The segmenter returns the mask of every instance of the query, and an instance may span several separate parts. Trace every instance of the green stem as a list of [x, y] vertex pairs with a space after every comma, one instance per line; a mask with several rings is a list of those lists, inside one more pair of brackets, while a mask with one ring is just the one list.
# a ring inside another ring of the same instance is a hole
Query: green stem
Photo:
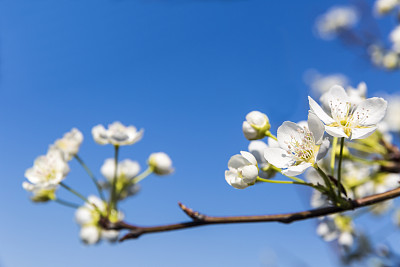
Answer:
[[338, 175], [337, 173], [338, 181], [338, 196], [340, 199], [341, 193], [341, 182], [342, 164], [343, 154], [344, 142], [345, 138], [343, 137], [342, 136], [340, 143], [340, 150], [338, 166]]
[[270, 165], [272, 169], [280, 173], [288, 178], [293, 180], [299, 183], [305, 183], [305, 181], [299, 178], [292, 176], [290, 176], [283, 174], [281, 169], [276, 167], [275, 166], [271, 164], [272, 165]]
[[274, 136], [268, 129], [268, 132], [267, 130], [265, 134], [268, 138], [269, 137], [275, 140], [276, 141], [278, 141], [276, 136]]
[[120, 146], [116, 145], [113, 147], [115, 148], [114, 161], [115, 166], [114, 175], [112, 183], [112, 188], [111, 188], [109, 204], [108, 206], [109, 208], [108, 212], [110, 213], [112, 209], [117, 207], [116, 198], [116, 186], [117, 182], [118, 162], [119, 151], [119, 147]]
[[372, 165], [377, 164], [383, 166], [390, 167], [391, 165], [391, 163], [387, 161], [383, 160], [370, 160], [358, 157], [353, 155], [349, 155], [348, 158], [352, 160], [360, 162], [368, 165]]
[[335, 137], [333, 139], [332, 145], [330, 166], [331, 168], [331, 175], [334, 176], [335, 161], [336, 155], [336, 148], [338, 139], [339, 138]]
[[374, 153], [385, 154], [386, 152], [386, 151], [381, 145], [377, 144], [376, 147], [372, 147], [361, 143], [353, 142], [348, 142], [347, 145], [349, 147], [357, 150], [362, 152], [369, 153], [369, 154]]
[[104, 202], [105, 199], [104, 194], [101, 187], [93, 173], [80, 157], [77, 154], [73, 156], [75, 157], [75, 158], [85, 170], [94, 183], [96, 187], [100, 197]]
[[74, 208], [79, 208], [80, 206], [74, 203], [69, 202], [58, 198], [54, 199], [55, 202], [65, 206], [70, 207], [76, 209]]
[[61, 181], [60, 185], [70, 192], [75, 195], [81, 199], [85, 202], [89, 203], [87, 199], [88, 198], [86, 198], [81, 194], [76, 191], [62, 182]]
[[285, 181], [275, 180], [266, 179], [258, 177], [257, 176], [257, 181], [265, 182], [270, 183], [288, 184], [296, 184], [308, 186], [315, 188], [313, 187], [315, 186], [309, 183], [303, 182]]
[[323, 178], [324, 181], [326, 186], [328, 187], [331, 197], [335, 202], [335, 203], [337, 202], [337, 198], [332, 186], [329, 178], [323, 170], [316, 164], [315, 163], [314, 167], [322, 178]]
[[153, 168], [152, 167], [148, 167], [144, 172], [137, 176], [133, 179], [132, 179], [131, 183], [134, 184], [135, 184], [146, 178], [148, 176], [153, 172]]

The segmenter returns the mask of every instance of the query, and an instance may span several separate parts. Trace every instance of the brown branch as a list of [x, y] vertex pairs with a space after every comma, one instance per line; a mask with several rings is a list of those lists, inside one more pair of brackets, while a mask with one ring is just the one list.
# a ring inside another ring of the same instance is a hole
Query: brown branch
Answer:
[[180, 203], [179, 204], [180, 208], [193, 220], [180, 223], [156, 226], [146, 227], [133, 225], [123, 222], [111, 223], [103, 220], [101, 223], [103, 227], [107, 229], [123, 230], [125, 229], [131, 231], [120, 239], [120, 241], [137, 238], [144, 234], [160, 232], [172, 231], [176, 230], [215, 224], [249, 223], [260, 222], [276, 222], [287, 223], [319, 217], [367, 206], [400, 196], [400, 188], [396, 188], [396, 189], [383, 193], [370, 196], [355, 200], [349, 200], [349, 204], [346, 208], [333, 206], [299, 212], [282, 214], [270, 215], [246, 216], [229, 216], [225, 217], [209, 216], [202, 214], [191, 209]]

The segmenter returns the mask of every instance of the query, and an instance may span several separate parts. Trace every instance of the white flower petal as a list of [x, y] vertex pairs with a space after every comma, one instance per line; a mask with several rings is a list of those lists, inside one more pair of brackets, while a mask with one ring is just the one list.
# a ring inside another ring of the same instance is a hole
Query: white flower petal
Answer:
[[356, 139], [362, 139], [367, 137], [371, 135], [377, 128], [376, 126], [374, 127], [360, 128], [356, 128], [352, 129], [351, 138], [351, 140]]
[[237, 169], [242, 167], [248, 165], [248, 161], [241, 155], [237, 154], [233, 156], [232, 156], [228, 162], [228, 168], [233, 169]]
[[342, 86], [338, 85], [334, 85], [327, 93], [327, 96], [330, 102], [329, 105], [332, 107], [337, 107], [337, 108], [342, 106], [345, 105], [350, 102], [350, 98], [347, 94], [345, 90]]
[[249, 165], [242, 168], [242, 174], [243, 178], [242, 178], [244, 182], [250, 184], [255, 182], [258, 175], [258, 169], [257, 167], [253, 165]]
[[242, 130], [244, 134], [246, 139], [250, 140], [254, 140], [257, 139], [258, 135], [258, 131], [251, 126], [247, 121], [244, 121], [242, 125]]
[[278, 148], [280, 147], [278, 141], [270, 137], [268, 137], [268, 146], [271, 148]]
[[309, 96], [308, 98], [309, 100], [309, 104], [311, 111], [313, 111], [317, 117], [318, 116], [325, 124], [331, 124], [335, 122], [321, 107], [318, 103]]
[[324, 157], [327, 153], [330, 147], [330, 143], [328, 139], [324, 139], [326, 140], [323, 140], [321, 145], [320, 146], [318, 153], [316, 157], [316, 161], [318, 161]]
[[261, 163], [265, 162], [264, 153], [264, 149], [268, 148], [268, 145], [266, 144], [262, 141], [257, 140], [255, 141], [251, 141], [248, 147], [249, 152], [253, 154], [256, 159], [257, 163]]
[[257, 165], [257, 163], [256, 159], [251, 153], [244, 151], [240, 151], [241, 155], [250, 163], [253, 165]]
[[108, 180], [111, 181], [114, 179], [115, 171], [115, 160], [111, 158], [107, 159], [106, 159], [102, 166], [100, 172], [101, 170], [102, 175]]
[[351, 247], [353, 243], [353, 237], [351, 233], [347, 232], [342, 232], [344, 233], [341, 233], [338, 239], [338, 243], [343, 246], [347, 247]]
[[100, 234], [99, 229], [98, 229], [94, 226], [85, 226], [87, 227], [82, 227], [80, 233], [80, 237], [84, 244], [91, 245], [97, 243], [100, 239]]
[[94, 218], [93, 217], [92, 211], [88, 208], [86, 207], [80, 207], [76, 210], [75, 215], [75, 219], [78, 224], [83, 225], [93, 222]]
[[290, 150], [289, 145], [290, 147], [290, 143], [295, 142], [302, 143], [302, 140], [304, 136], [300, 133], [304, 130], [300, 126], [295, 123], [289, 121], [285, 121], [278, 129], [277, 132], [277, 136], [278, 142], [280, 147], [286, 150]]
[[324, 124], [322, 122], [319, 118], [314, 112], [310, 111], [308, 117], [308, 126], [309, 130], [313, 133], [314, 138], [317, 145], [321, 143], [325, 130]]
[[301, 174], [308, 168], [312, 166], [312, 164], [310, 163], [303, 162], [298, 165], [289, 166], [288, 168], [282, 171], [282, 174], [289, 176], [296, 176]]
[[345, 133], [342, 128], [337, 127], [325, 126], [325, 129], [327, 133], [334, 137], [343, 137], [348, 138], [348, 137]]
[[360, 103], [356, 108], [353, 114], [355, 114], [353, 116], [359, 123], [359, 125], [366, 126], [376, 125], [378, 123], [384, 118], [386, 112], [387, 106], [387, 102], [382, 98], [375, 97], [364, 100]]
[[293, 161], [292, 156], [288, 155], [286, 151], [280, 148], [268, 148], [264, 150], [264, 156], [267, 161], [271, 164], [279, 168], [287, 168]]

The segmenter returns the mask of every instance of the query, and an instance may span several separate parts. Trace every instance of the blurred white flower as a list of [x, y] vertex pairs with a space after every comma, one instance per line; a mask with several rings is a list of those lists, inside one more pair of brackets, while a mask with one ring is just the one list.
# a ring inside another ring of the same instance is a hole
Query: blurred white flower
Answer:
[[308, 118], [308, 127], [302, 127], [295, 123], [287, 121], [285, 122], [278, 128], [277, 135], [278, 142], [280, 147], [278, 148], [269, 148], [265, 149], [264, 156], [267, 161], [278, 168], [285, 168], [282, 173], [289, 176], [295, 176], [300, 174], [313, 165], [319, 160], [325, 156], [329, 148], [329, 142], [327, 139], [323, 140], [324, 130], [324, 126], [317, 116], [310, 111]]
[[[76, 222], [81, 226], [80, 237], [83, 242], [88, 245], [96, 244], [102, 239], [112, 242], [115, 242], [118, 238], [119, 231], [113, 230], [104, 230], [99, 224], [101, 217], [106, 215], [107, 204], [97, 197], [92, 195], [88, 197], [89, 204], [87, 203], [76, 210], [75, 217]], [[108, 218], [112, 222], [116, 222], [122, 220], [124, 216], [120, 211], [112, 210]]]
[[316, 29], [318, 34], [320, 38], [325, 39], [331, 39], [343, 30], [352, 28], [358, 21], [359, 19], [356, 9], [346, 6], [337, 6], [331, 8], [325, 13], [318, 17], [316, 21]]
[[382, 67], [383, 65], [383, 60], [385, 52], [383, 48], [377, 45], [370, 45], [368, 48], [368, 52], [370, 56], [372, 63], [377, 66]]
[[375, 11], [379, 14], [385, 14], [391, 12], [398, 4], [399, 6], [399, 1], [397, 0], [376, 0], [375, 5]]
[[393, 50], [399, 53], [400, 51], [400, 26], [396, 26], [391, 32], [389, 36], [391, 43], [392, 41], [393, 46]]
[[125, 126], [119, 122], [114, 122], [108, 126], [108, 129], [105, 129], [103, 125], [98, 125], [92, 128], [92, 133], [93, 137], [96, 142], [103, 145], [108, 144], [113, 144], [114, 146], [129, 145], [134, 144], [142, 138], [143, 134], [143, 129], [139, 131], [133, 126]]
[[65, 160], [71, 160], [73, 156], [77, 154], [79, 150], [79, 148], [83, 140], [83, 135], [78, 129], [74, 128], [71, 131], [64, 134], [63, 138], [59, 139], [56, 140], [54, 144], [49, 148], [52, 149], [57, 149], [61, 151], [63, 153]]
[[39, 157], [34, 161], [34, 166], [26, 170], [25, 175], [29, 182], [35, 185], [45, 187], [52, 185], [57, 185], [65, 178], [69, 171], [69, 166], [64, 160], [63, 156], [61, 152], [57, 150], [49, 150], [47, 154]]
[[228, 169], [230, 170], [225, 171], [225, 179], [227, 183], [235, 188], [239, 189], [243, 189], [249, 186], [254, 184], [257, 178], [258, 174], [257, 162], [254, 156], [250, 152], [240, 151], [241, 155], [237, 154], [231, 157], [228, 163]]
[[149, 156], [148, 161], [149, 166], [150, 166], [155, 174], [160, 175], [166, 175], [171, 173], [175, 170], [172, 166], [172, 161], [168, 155], [166, 153], [162, 152], [156, 152], [158, 153], [153, 153]]
[[258, 111], [252, 111], [246, 115], [246, 121], [243, 122], [242, 127], [243, 132], [245, 136], [248, 140], [252, 140], [261, 139], [265, 137], [266, 133], [270, 128], [269, 117], [268, 119], [267, 115]]
[[317, 234], [322, 237], [325, 241], [329, 242], [337, 239], [339, 245], [346, 247], [351, 247], [354, 241], [353, 234], [354, 236], [354, 227], [352, 223], [352, 218], [344, 215], [331, 215], [324, 218], [319, 224], [317, 228]]
[[384, 99], [375, 97], [364, 100], [358, 104], [352, 103], [350, 98], [341, 86], [334, 86], [327, 92], [325, 96], [330, 108], [330, 116], [323, 110], [319, 104], [309, 97], [309, 102], [310, 108], [325, 124], [325, 129], [330, 136], [339, 137], [344, 137], [354, 139], [360, 139], [365, 138], [373, 133], [377, 129], [377, 125], [383, 118], [386, 111], [387, 103]]
[[384, 122], [385, 122], [389, 130], [395, 132], [400, 132], [400, 95], [394, 95], [388, 97], [388, 106], [385, 118], [384, 117]]
[[[138, 162], [130, 160], [129, 158], [118, 163], [117, 171], [116, 192], [118, 192], [118, 197], [120, 200], [124, 199], [129, 196], [136, 194], [140, 188], [138, 184], [132, 183], [133, 178], [139, 174], [140, 170], [140, 166]], [[103, 184], [103, 188], [111, 188], [111, 185], [114, 178], [115, 170], [115, 163], [114, 159], [110, 158], [105, 160], [105, 161], [101, 168], [101, 172], [103, 176], [107, 179], [107, 183]]]
[[392, 70], [398, 67], [399, 65], [399, 57], [397, 53], [392, 51], [391, 52], [387, 52], [383, 57], [382, 62], [383, 67], [389, 70]]
[[327, 75], [320, 74], [318, 71], [314, 70], [307, 70], [304, 76], [305, 83], [309, 85], [315, 95], [319, 96], [323, 94], [329, 90], [332, 86], [336, 85], [340, 85], [344, 87], [345, 87], [349, 84], [349, 80], [345, 75], [338, 73], [331, 74]]
[[52, 184], [48, 185], [36, 184], [32, 184], [27, 182], [23, 182], [22, 186], [26, 191], [31, 192], [32, 192], [31, 200], [34, 202], [45, 202], [56, 199], [55, 190], [56, 192], [57, 187], [56, 185], [52, 185]]

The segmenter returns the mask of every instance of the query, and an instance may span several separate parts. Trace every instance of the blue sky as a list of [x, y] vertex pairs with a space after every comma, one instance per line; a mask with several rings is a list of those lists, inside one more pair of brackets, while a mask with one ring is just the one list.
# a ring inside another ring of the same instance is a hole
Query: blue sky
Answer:
[[[112, 147], [96, 145], [90, 135], [92, 126], [117, 121], [145, 129], [144, 139], [132, 147], [122, 147], [121, 158], [137, 159], [144, 168], [148, 154], [162, 150], [172, 157], [176, 171], [173, 175], [161, 178], [152, 176], [143, 181], [141, 194], [121, 204], [129, 222], [145, 225], [152, 225], [187, 220], [176, 204], [179, 200], [197, 210], [212, 215], [264, 214], [296, 211], [308, 208], [309, 190], [293, 186], [265, 184], [237, 191], [225, 183], [224, 174], [230, 156], [247, 149], [248, 142], [241, 133], [241, 124], [248, 111], [259, 110], [269, 115], [273, 131], [285, 120], [297, 121], [305, 119], [308, 109], [306, 100], [310, 90], [303, 80], [304, 71], [313, 67], [323, 73], [340, 72], [348, 76], [354, 85], [363, 80], [367, 82], [371, 94], [379, 91], [396, 92], [400, 83], [399, 73], [387, 73], [370, 66], [355, 49], [349, 50], [338, 42], [327, 42], [316, 39], [312, 31], [314, 18], [334, 4], [348, 1], [305, 1], [214, 0], [0, 0], [0, 123], [2, 127], [0, 142], [1, 150], [0, 209], [2, 213], [0, 225], [0, 263], [5, 266], [129, 266], [262, 266], [263, 261], [276, 259], [280, 266], [337, 266], [332, 249], [315, 235], [315, 220], [290, 225], [272, 224], [250, 224], [208, 227], [144, 236], [139, 239], [116, 245], [102, 244], [92, 247], [83, 247], [78, 238], [79, 227], [73, 221], [74, 211], [56, 204], [36, 205], [28, 201], [28, 195], [21, 187], [25, 170], [30, 167], [37, 156], [46, 153], [48, 145], [75, 126], [86, 136], [79, 154], [97, 174], [105, 159], [112, 156]], [[71, 172], [66, 181], [87, 196], [96, 191], [78, 164], [71, 162]], [[61, 193], [66, 199], [75, 200], [73, 196]]]

